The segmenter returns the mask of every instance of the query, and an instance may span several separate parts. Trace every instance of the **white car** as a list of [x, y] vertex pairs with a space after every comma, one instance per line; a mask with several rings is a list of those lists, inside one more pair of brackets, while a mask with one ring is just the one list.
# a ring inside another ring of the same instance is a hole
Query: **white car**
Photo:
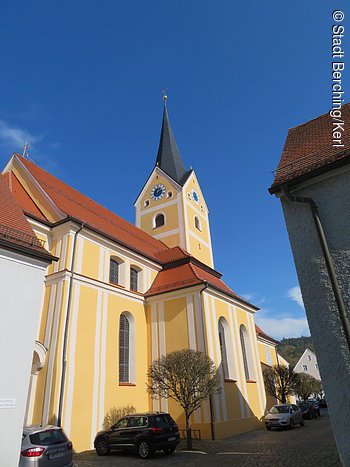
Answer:
[[304, 426], [304, 422], [302, 412], [298, 406], [294, 404], [282, 404], [280, 405], [274, 405], [270, 410], [266, 416], [264, 417], [264, 421], [266, 429], [269, 430], [274, 427], [287, 427], [291, 429], [296, 425]]

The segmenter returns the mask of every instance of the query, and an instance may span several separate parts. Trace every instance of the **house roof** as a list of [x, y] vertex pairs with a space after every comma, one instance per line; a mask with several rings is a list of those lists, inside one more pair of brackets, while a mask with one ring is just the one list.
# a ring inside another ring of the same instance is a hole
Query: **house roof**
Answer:
[[164, 105], [163, 118], [159, 146], [156, 161], [156, 165], [158, 166], [168, 175], [181, 186], [185, 183], [191, 171], [187, 171], [180, 155], [173, 132], [171, 127], [166, 105], [166, 100], [164, 100]]
[[259, 326], [255, 325], [256, 332], [258, 336], [266, 340], [268, 340], [275, 344], [279, 344], [280, 342], [274, 339], [265, 333]]
[[[166, 245], [130, 223], [68, 185], [20, 155], [16, 155], [50, 198], [65, 215], [74, 219], [99, 232], [128, 247], [132, 250], [140, 253], [154, 260], [158, 261], [156, 254], [169, 248]], [[29, 208], [29, 204], [24, 204], [23, 209]], [[24, 195], [20, 198], [24, 200]]]
[[163, 270], [159, 272], [152, 285], [145, 295], [150, 296], [173, 291], [196, 285], [207, 284], [211, 287], [222, 292], [227, 295], [257, 310], [259, 309], [245, 300], [237, 294], [221, 280], [222, 275], [198, 260], [180, 247], [174, 247], [165, 252], [161, 252], [158, 256], [160, 257], [163, 264]]
[[12, 195], [10, 190], [7, 185], [4, 178], [0, 176], [0, 210], [1, 214], [0, 227], [0, 242], [1, 246], [19, 251], [25, 254], [48, 260], [50, 262], [55, 259], [43, 246], [42, 242], [37, 238], [34, 232], [24, 214], [21, 207]]
[[[333, 141], [334, 121], [330, 115], [326, 113], [310, 121], [289, 130], [282, 153], [273, 184], [269, 190], [271, 194], [277, 192], [282, 184], [300, 181], [317, 175], [325, 171], [350, 162], [350, 131], [345, 131], [341, 133], [342, 143], [345, 147], [333, 147]], [[347, 128], [350, 124], [350, 103], [341, 106], [341, 118], [344, 122], [344, 127]]]

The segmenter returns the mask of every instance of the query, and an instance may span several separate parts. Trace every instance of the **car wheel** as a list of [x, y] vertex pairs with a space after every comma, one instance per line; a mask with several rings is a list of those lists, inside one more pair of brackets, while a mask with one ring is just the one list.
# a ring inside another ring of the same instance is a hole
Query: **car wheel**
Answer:
[[271, 431], [271, 427], [270, 426], [266, 426], [266, 429], [269, 431]]
[[294, 427], [294, 423], [292, 419], [290, 421], [289, 428], [291, 431]]
[[176, 446], [173, 446], [173, 447], [165, 449], [164, 450], [164, 454], [167, 455], [171, 455], [175, 452], [176, 448]]
[[96, 442], [95, 447], [97, 454], [101, 456], [104, 456], [108, 454], [110, 450], [108, 442], [103, 438], [99, 438]]
[[300, 426], [304, 426], [305, 425], [304, 420], [305, 419], [301, 418]]
[[138, 443], [137, 451], [139, 455], [140, 458], [145, 459], [149, 458], [152, 454], [152, 450], [151, 447], [147, 441], [144, 440]]

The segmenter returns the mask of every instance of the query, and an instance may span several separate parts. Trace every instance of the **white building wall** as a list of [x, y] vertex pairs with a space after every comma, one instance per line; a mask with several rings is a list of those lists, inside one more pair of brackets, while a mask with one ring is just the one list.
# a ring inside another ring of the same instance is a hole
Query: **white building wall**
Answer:
[[[1, 361], [0, 384], [0, 425], [5, 431], [6, 435], [0, 437], [0, 465], [8, 467], [17, 467], [18, 463], [22, 437], [22, 431], [25, 413], [35, 339], [40, 313], [43, 284], [47, 263], [15, 253], [0, 249], [0, 295], [1, 299], [0, 328], [0, 347]], [[8, 404], [8, 408], [3, 407]]]

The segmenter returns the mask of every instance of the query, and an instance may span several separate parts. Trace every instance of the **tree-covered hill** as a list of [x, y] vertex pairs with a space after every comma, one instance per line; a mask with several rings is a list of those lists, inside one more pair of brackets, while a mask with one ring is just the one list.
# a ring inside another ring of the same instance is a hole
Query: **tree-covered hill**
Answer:
[[294, 367], [305, 350], [307, 348], [315, 352], [313, 343], [311, 337], [301, 337], [297, 338], [283, 338], [277, 348], [279, 354], [287, 360], [290, 364], [291, 368], [295, 368]]

